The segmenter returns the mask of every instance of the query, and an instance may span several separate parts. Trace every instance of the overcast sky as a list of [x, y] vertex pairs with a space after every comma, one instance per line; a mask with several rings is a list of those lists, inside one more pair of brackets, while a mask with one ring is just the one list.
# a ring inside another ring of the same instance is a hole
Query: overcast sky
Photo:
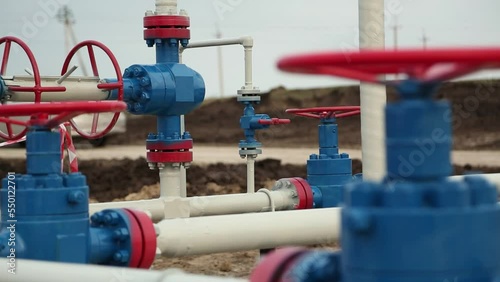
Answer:
[[[218, 23], [224, 37], [253, 36], [255, 41], [254, 66], [254, 84], [264, 90], [283, 85], [289, 88], [304, 88], [336, 85], [347, 82], [329, 78], [319, 78], [282, 73], [275, 68], [277, 60], [284, 55], [319, 50], [339, 50], [346, 47], [356, 49], [358, 39], [357, 30], [358, 24], [357, 1], [351, 0], [179, 0], [179, 8], [186, 10], [191, 18], [192, 42], [214, 38]], [[149, 64], [155, 61], [154, 49], [146, 47], [142, 37], [142, 19], [146, 10], [154, 10], [154, 0], [3, 0], [0, 12], [0, 35], [15, 35], [25, 39], [37, 58], [42, 74], [59, 74], [65, 55], [63, 26], [54, 16], [54, 10], [66, 3], [73, 11], [76, 23], [74, 28], [79, 41], [93, 39], [105, 43], [115, 54], [123, 70], [134, 63]], [[420, 47], [423, 29], [429, 38], [428, 46], [500, 46], [500, 0], [386, 0], [386, 5], [398, 6], [397, 12], [386, 13], [386, 48], [393, 48], [393, 27], [397, 15], [399, 26], [399, 42], [401, 47], [408, 46]], [[217, 71], [216, 48], [185, 51], [184, 62], [204, 76], [209, 96], [216, 96], [219, 92]], [[223, 52], [226, 95], [234, 94], [244, 84], [242, 47], [225, 47]], [[21, 54], [15, 53], [10, 62], [8, 74], [19, 74], [28, 64]], [[113, 77], [113, 70], [104, 58], [100, 64], [102, 77]]]

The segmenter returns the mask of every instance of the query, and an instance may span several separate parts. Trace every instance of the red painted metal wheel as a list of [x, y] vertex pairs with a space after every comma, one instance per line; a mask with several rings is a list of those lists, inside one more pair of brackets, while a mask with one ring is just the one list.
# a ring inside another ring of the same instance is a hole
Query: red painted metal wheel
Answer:
[[428, 49], [424, 51], [414, 49], [389, 51], [381, 50], [365, 50], [358, 52], [332, 52], [292, 56], [281, 59], [278, 63], [278, 67], [282, 70], [290, 72], [329, 75], [375, 83], [387, 84], [382, 74], [406, 74], [408, 78], [423, 82], [433, 83], [458, 77], [482, 69], [491, 69], [500, 67], [500, 48], [469, 48], [467, 49]]
[[[84, 41], [78, 44], [71, 50], [66, 58], [62, 68], [61, 75], [67, 72], [70, 63], [75, 54], [82, 48], [86, 47], [89, 55], [92, 70], [94, 77], [99, 77], [99, 74], [93, 46], [100, 48], [110, 59], [115, 70], [117, 82], [109, 83], [101, 83], [97, 85], [98, 89], [105, 90], [112, 90], [117, 89], [118, 92], [117, 101], [123, 101], [123, 80], [121, 71], [117, 60], [111, 50], [101, 43], [96, 41], [88, 40], [90, 41]], [[99, 113], [95, 113], [94, 115], [90, 132], [86, 132], [79, 128], [77, 124], [72, 120], [69, 121], [77, 133], [83, 137], [90, 139], [96, 139], [101, 138], [112, 130], [116, 123], [120, 115], [120, 112], [116, 112], [110, 122], [102, 131], [98, 131], [99, 117]], [[99, 104], [101, 101], [97, 101]]]
[[339, 106], [337, 107], [318, 107], [314, 108], [292, 109], [287, 109], [286, 112], [300, 116], [314, 118], [318, 119], [331, 118], [339, 118], [352, 116], [360, 114], [360, 106]]
[[[35, 125], [49, 128], [53, 128], [79, 115], [87, 113], [120, 112], [126, 109], [126, 105], [124, 102], [112, 101], [104, 101], [99, 103], [93, 102], [70, 102], [35, 104], [26, 104], [4, 105], [0, 107], [2, 115], [7, 117], [26, 116], [32, 116], [37, 117], [31, 119], [28, 121], [19, 121], [8, 118], [0, 118], [0, 122], [4, 122], [18, 125], [27, 126]], [[49, 115], [54, 115], [56, 117], [48, 118]]]
[[[41, 87], [41, 78], [37, 62], [33, 53], [27, 45], [21, 40], [15, 37], [8, 36], [0, 38], [0, 45], [5, 44], [5, 46], [0, 65], [0, 77], [6, 74], [8, 64], [11, 51], [12, 43], [15, 43], [21, 47], [26, 54], [30, 62], [33, 73], [34, 85], [33, 87], [28, 87], [12, 86], [8, 87], [8, 91], [25, 92], [34, 92], [34, 103], [41, 103], [41, 96], [44, 91], [58, 92], [58, 91], [62, 92], [67, 89], [64, 87]], [[28, 130], [26, 126], [21, 132], [15, 134], [12, 125], [25, 126], [25, 123], [15, 122], [7, 118], [3, 110], [5, 106], [0, 106], [0, 122], [6, 123], [7, 133], [0, 131], [0, 138], [7, 140], [16, 140], [22, 138]]]

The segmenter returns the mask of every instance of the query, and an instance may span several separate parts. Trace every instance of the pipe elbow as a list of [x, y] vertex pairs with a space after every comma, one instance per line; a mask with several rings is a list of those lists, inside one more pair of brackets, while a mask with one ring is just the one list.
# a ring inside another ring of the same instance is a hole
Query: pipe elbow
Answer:
[[248, 48], [252, 48], [254, 44], [253, 38], [250, 36], [245, 36], [240, 38], [241, 40], [241, 44], [244, 46], [242, 47]]

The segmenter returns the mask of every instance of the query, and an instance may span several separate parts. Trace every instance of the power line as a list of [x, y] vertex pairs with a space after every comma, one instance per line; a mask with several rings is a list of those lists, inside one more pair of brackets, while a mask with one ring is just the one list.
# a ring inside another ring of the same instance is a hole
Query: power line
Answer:
[[[67, 54], [71, 50], [70, 44], [75, 45], [78, 43], [75, 33], [73, 29], [73, 26], [76, 22], [74, 18], [74, 15], [70, 8], [66, 5], [58, 10], [57, 19], [64, 25], [65, 37], [65, 44]], [[80, 52], [77, 52], [77, 56], [82, 72], [84, 76], [88, 76], [88, 74]]]
[[398, 35], [399, 29], [403, 28], [402, 27], [402, 26], [398, 24], [398, 19], [399, 18], [395, 17], [395, 24], [392, 26], [393, 30], [394, 48], [393, 46], [394, 50], [397, 50], [398, 48]]
[[420, 39], [423, 45], [423, 49], [426, 50], [427, 48], [428, 43], [429, 39], [426, 34], [425, 29], [422, 29], [422, 35], [421, 39]]

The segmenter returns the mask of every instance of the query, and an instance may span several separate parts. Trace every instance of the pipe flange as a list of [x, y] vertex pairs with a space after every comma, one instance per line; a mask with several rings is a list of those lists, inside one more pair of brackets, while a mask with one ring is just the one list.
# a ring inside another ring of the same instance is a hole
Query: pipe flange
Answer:
[[249, 89], [247, 89], [244, 88], [237, 91], [238, 99], [241, 96], [258, 96], [260, 101], [260, 96], [258, 95], [262, 95], [261, 91], [257, 88]]
[[189, 17], [184, 16], [172, 15], [162, 15], [158, 16], [148, 16], [144, 17], [144, 40], [155, 39], [190, 39], [190, 30], [188, 29], [190, 26], [190, 21]]
[[140, 268], [149, 269], [153, 263], [156, 255], [156, 251], [157, 243], [156, 239], [157, 237], [155, 228], [153, 223], [147, 214], [141, 211], [130, 209], [124, 209], [127, 213], [131, 222], [135, 220], [135, 222], [139, 228], [137, 236], [142, 239], [140, 243], [141, 257], [135, 258], [138, 264], [134, 267]]
[[310, 209], [314, 207], [314, 198], [313, 191], [311, 187], [305, 179], [297, 177], [292, 178], [287, 178], [278, 180], [275, 184], [272, 190], [289, 189], [293, 191], [292, 195], [297, 198], [297, 202], [294, 207], [296, 209]]
[[166, 28], [164, 27], [171, 28], [186, 28], [190, 27], [190, 18], [185, 16], [173, 15], [157, 15], [153, 16], [148, 16], [144, 17], [144, 28], [148, 29], [151, 28]]
[[245, 158], [247, 156], [256, 156], [260, 154], [262, 154], [262, 150], [260, 149], [255, 148], [251, 149], [241, 148], [239, 151], [239, 155], [243, 158]]
[[124, 266], [132, 268], [149, 268], [153, 263], [156, 253], [156, 232], [153, 223], [146, 213], [139, 211], [128, 209], [114, 209], [110, 210], [103, 210], [92, 215], [90, 219], [91, 228], [97, 229], [106, 234], [104, 237], [109, 237], [113, 239], [111, 242], [97, 240], [98, 248], [111, 249], [110, 258], [105, 261], [95, 261], [101, 264], [103, 263], [109, 265]]
[[193, 152], [189, 151], [164, 152], [158, 151], [148, 151], [147, 154], [147, 161], [151, 163], [189, 163], [193, 161]]

